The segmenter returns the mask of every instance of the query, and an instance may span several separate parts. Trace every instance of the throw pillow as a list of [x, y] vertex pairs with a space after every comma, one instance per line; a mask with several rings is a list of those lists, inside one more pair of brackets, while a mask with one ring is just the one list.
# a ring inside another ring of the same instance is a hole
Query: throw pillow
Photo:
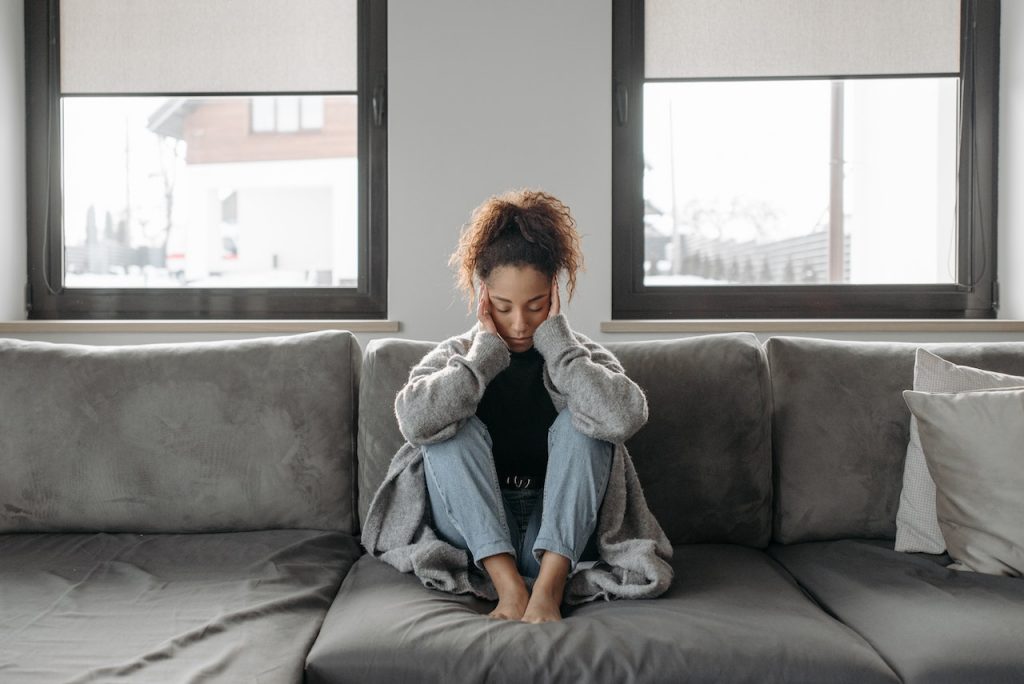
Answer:
[[956, 562], [949, 566], [989, 574], [1019, 577], [1024, 573], [1024, 455], [1024, 386], [947, 394], [905, 391], [903, 395], [916, 419], [928, 469], [936, 485], [936, 508], [939, 525], [951, 556]]
[[[935, 485], [927, 469], [920, 442], [917, 420], [912, 415], [910, 425], [910, 437], [905, 460], [903, 481], [896, 521], [897, 530], [894, 549], [898, 551], [942, 554], [947, 548], [937, 521]], [[1024, 385], [1024, 377], [1008, 375], [955, 364], [945, 360], [923, 349], [918, 349], [915, 362], [914, 390], [928, 392], [956, 392]]]

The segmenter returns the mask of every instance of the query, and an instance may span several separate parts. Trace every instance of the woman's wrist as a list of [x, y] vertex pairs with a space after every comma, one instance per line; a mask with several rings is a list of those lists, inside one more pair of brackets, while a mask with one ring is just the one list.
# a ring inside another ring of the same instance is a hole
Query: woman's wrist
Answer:
[[481, 328], [477, 331], [469, 350], [466, 355], [466, 360], [481, 373], [488, 383], [510, 364], [511, 357], [508, 347], [502, 338], [497, 334]]
[[568, 320], [564, 313], [560, 313], [542, 322], [534, 332], [534, 345], [544, 358], [553, 358], [566, 348], [573, 346], [577, 343], [569, 325]]

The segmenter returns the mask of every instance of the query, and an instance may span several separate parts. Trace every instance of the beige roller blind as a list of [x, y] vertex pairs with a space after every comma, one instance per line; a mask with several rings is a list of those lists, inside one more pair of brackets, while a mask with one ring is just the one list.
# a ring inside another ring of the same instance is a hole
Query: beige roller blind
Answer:
[[205, 93], [304, 91], [355, 91], [357, 86], [357, 51], [356, 0], [60, 0], [60, 39], [61, 91], [65, 93]]
[[959, 72], [960, 0], [645, 0], [645, 73], [647, 78], [721, 78], [921, 74], [949, 74]]

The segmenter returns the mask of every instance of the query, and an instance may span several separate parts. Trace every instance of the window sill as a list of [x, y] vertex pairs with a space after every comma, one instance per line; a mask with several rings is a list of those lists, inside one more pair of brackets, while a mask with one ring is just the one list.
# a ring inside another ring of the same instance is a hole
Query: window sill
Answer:
[[245, 333], [299, 333], [326, 330], [345, 330], [362, 333], [398, 332], [401, 324], [397, 321], [385, 320], [275, 320], [271, 319], [251, 320], [135, 320], [44, 320], [0, 321], [0, 334], [37, 333], [72, 333], [76, 332], [91, 333], [123, 332], [136, 333], [162, 332]]
[[763, 332], [782, 333], [803, 332], [818, 333], [843, 332], [1024, 332], [1024, 320], [994, 319], [696, 319], [692, 320], [617, 320], [600, 322], [601, 333], [694, 333]]

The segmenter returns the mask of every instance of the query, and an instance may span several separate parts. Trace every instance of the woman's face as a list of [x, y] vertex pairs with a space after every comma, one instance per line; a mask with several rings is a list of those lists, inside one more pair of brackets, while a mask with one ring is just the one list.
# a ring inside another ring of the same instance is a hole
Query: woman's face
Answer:
[[532, 267], [503, 266], [494, 269], [486, 282], [489, 298], [491, 302], [491, 314], [497, 330], [511, 351], [521, 352], [532, 348], [534, 331], [547, 317], [550, 307], [551, 279]]

